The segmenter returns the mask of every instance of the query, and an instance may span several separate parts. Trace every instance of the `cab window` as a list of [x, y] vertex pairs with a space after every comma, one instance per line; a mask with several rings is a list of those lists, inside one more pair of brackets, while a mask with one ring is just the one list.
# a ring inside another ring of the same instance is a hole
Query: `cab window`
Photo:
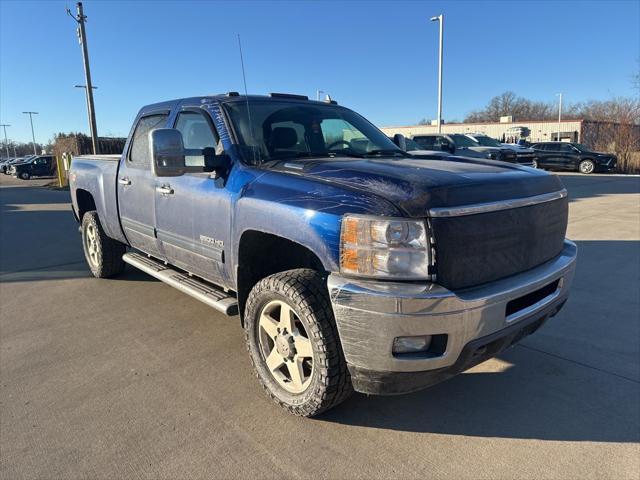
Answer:
[[131, 165], [140, 168], [149, 168], [151, 163], [149, 147], [149, 132], [155, 129], [164, 127], [168, 118], [168, 114], [157, 114], [143, 117], [139, 120], [133, 135], [128, 159]]
[[[216, 154], [222, 154], [218, 133], [212, 127], [203, 113], [195, 111], [184, 111], [179, 113], [176, 121], [175, 128], [181, 132], [185, 149], [190, 150], [201, 150], [205, 148], [216, 148]], [[185, 166], [204, 166], [204, 157], [200, 152], [196, 153], [185, 156]]]

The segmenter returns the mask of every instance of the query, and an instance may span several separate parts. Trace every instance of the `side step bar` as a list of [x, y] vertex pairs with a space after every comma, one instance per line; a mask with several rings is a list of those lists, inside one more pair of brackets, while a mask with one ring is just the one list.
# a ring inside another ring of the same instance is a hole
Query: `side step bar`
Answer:
[[161, 262], [138, 253], [130, 252], [123, 255], [123, 261], [135, 267], [169, 285], [195, 298], [212, 307], [220, 312], [230, 316], [238, 315], [238, 306], [237, 299], [222, 290], [200, 280], [178, 271], [167, 265]]

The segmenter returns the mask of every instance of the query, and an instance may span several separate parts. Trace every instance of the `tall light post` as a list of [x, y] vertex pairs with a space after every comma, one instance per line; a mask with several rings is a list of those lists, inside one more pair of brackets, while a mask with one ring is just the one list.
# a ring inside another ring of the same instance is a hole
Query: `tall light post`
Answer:
[[35, 155], [37, 155], [36, 145], [35, 138], [33, 123], [32, 116], [35, 115], [39, 114], [38, 112], [28, 111], [26, 112], [21, 112], [24, 114], [28, 114], [30, 118], [30, 120], [32, 135], [34, 154]]
[[322, 94], [326, 93], [325, 91], [318, 89], [317, 91], [317, 95], [316, 97], [317, 101], [320, 101], [320, 96], [321, 92]]
[[98, 138], [95, 114], [92, 83], [89, 62], [87, 40], [85, 28], [86, 15], [84, 15], [82, 2], [77, 2], [77, 14], [75, 17], [67, 8], [67, 13], [78, 23], [78, 35], [82, 50], [85, 75], [87, 109], [89, 114], [89, 123], [92, 140], [93, 153], [98, 155]]
[[431, 17], [431, 21], [439, 21], [439, 63], [438, 86], [438, 105], [437, 128], [437, 132], [441, 134], [442, 112], [442, 85], [443, 63], [443, 22], [444, 18], [443, 13], [437, 16]]
[[0, 126], [2, 126], [4, 130], [5, 147], [6, 149], [7, 161], [9, 158], [9, 149], [7, 137], [6, 128], [12, 126], [9, 124], [0, 124]]
[[557, 141], [561, 141], [560, 137], [561, 129], [561, 125], [562, 105], [562, 93], [558, 93], [557, 96], [559, 96], [559, 101], [558, 120], [558, 128]]

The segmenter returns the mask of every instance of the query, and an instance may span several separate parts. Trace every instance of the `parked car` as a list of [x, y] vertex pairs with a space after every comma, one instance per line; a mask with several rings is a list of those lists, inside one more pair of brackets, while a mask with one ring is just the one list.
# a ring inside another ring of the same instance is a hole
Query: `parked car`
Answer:
[[433, 385], [493, 356], [533, 332], [560, 310], [568, 296], [575, 268], [576, 246], [565, 239], [568, 209], [567, 193], [558, 176], [501, 162], [455, 157], [416, 162], [361, 116], [346, 108], [293, 95], [244, 96], [233, 92], [225, 95], [189, 98], [145, 106], [138, 113], [122, 156], [80, 156], [73, 159], [69, 177], [73, 212], [80, 223], [85, 258], [94, 277], [115, 277], [129, 264], [228, 315], [239, 314], [253, 368], [269, 397], [295, 415], [313, 416], [342, 402], [354, 390], [370, 394], [400, 394]]
[[53, 174], [55, 169], [55, 163], [53, 155], [40, 155], [32, 157], [28, 160], [11, 165], [10, 170], [11, 175], [26, 180], [30, 179], [32, 177], [45, 176], [49, 176]]
[[516, 156], [513, 150], [504, 147], [488, 146], [482, 145], [474, 139], [464, 134], [421, 134], [410, 137], [423, 148], [427, 150], [439, 150], [448, 152], [455, 155], [478, 158], [492, 159], [516, 163]]
[[388, 138], [395, 143], [399, 148], [408, 154], [413, 157], [427, 159], [442, 159], [451, 156], [451, 153], [440, 150], [424, 150], [419, 144], [413, 140], [405, 137], [401, 134], [397, 134]]
[[583, 145], [578, 143], [556, 142], [543, 142], [531, 145], [536, 154], [536, 164], [540, 168], [577, 171], [584, 174], [589, 174], [599, 171], [610, 171], [615, 170], [617, 163], [617, 158], [615, 154], [595, 152]]
[[534, 151], [525, 147], [514, 145], [506, 145], [495, 139], [485, 134], [479, 133], [470, 133], [465, 135], [484, 147], [497, 148], [503, 153], [500, 158], [501, 160], [525, 166], [533, 167]]
[[12, 159], [9, 161], [4, 165], [4, 169], [2, 170], [6, 175], [10, 175], [11, 173], [11, 168], [12, 166], [29, 160], [30, 159], [35, 157], [35, 155], [31, 155], [29, 156], [19, 157]]
[[11, 161], [15, 159], [16, 158], [11, 157], [1, 160], [0, 163], [0, 172], [5, 173], [6, 170]]
[[535, 168], [536, 168], [536, 153], [532, 148], [528, 147], [524, 144], [504, 144], [500, 143], [505, 147], [512, 149], [516, 154], [517, 159], [517, 163]]

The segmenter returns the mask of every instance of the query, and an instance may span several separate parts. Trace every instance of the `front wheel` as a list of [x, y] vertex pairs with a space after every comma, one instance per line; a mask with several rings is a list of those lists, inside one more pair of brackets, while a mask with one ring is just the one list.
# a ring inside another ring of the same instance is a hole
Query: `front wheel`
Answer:
[[245, 311], [244, 325], [247, 346], [256, 375], [268, 395], [278, 404], [292, 414], [308, 417], [317, 415], [337, 405], [349, 397], [353, 390], [340, 343], [333, 313], [324, 279], [318, 272], [307, 269], [297, 269], [274, 274], [260, 281], [249, 294]]
[[31, 175], [27, 172], [23, 172], [18, 176], [23, 180], [29, 180], [30, 176]]
[[532, 162], [532, 166], [533, 168], [538, 169], [539, 168], [537, 160], [533, 160]]
[[581, 161], [578, 168], [580, 173], [585, 174], [590, 174], [594, 172], [595, 170], [595, 165], [593, 161], [591, 160], [584, 160], [582, 161]]
[[121, 273], [125, 269], [125, 264], [122, 257], [126, 251], [125, 245], [107, 236], [102, 227], [98, 215], [96, 211], [91, 211], [84, 214], [82, 221], [82, 240], [86, 261], [93, 275], [98, 278], [107, 278]]

